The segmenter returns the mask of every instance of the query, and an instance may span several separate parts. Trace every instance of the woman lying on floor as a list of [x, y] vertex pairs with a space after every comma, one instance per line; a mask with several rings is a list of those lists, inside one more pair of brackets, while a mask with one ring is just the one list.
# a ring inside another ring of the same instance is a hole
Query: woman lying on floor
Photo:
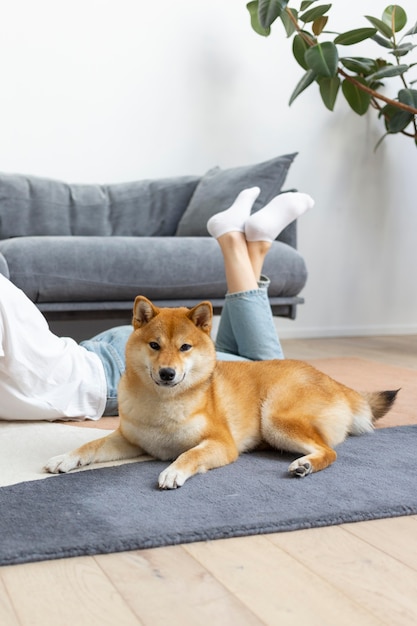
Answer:
[[[79, 344], [70, 338], [58, 337], [49, 330], [46, 320], [33, 303], [5, 277], [0, 274], [0, 420], [81, 420], [86, 419], [97, 420], [101, 417], [118, 415], [117, 388], [125, 367], [124, 360], [125, 345], [132, 326], [115, 327]], [[267, 293], [269, 281], [261, 273], [264, 260], [272, 242], [285, 227], [315, 204], [307, 194], [291, 192], [276, 196], [260, 211], [250, 216], [252, 206], [260, 192], [258, 187], [242, 190], [229, 209], [213, 216], [207, 224], [208, 231], [217, 240], [222, 251], [228, 290], [219, 325], [216, 342], [217, 358], [224, 360], [256, 360], [283, 359], [283, 353], [276, 333]]]

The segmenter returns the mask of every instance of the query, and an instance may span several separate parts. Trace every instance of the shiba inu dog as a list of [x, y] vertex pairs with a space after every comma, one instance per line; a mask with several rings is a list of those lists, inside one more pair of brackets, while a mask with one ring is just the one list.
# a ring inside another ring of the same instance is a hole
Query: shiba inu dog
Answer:
[[211, 338], [212, 308], [210, 302], [202, 302], [193, 308], [157, 308], [145, 297], [137, 296], [133, 311], [133, 331], [126, 345], [126, 370], [119, 384], [120, 427], [110, 435], [86, 444], [70, 453], [50, 459], [44, 469], [52, 473], [66, 472], [91, 463], [137, 457], [146, 454], [158, 459], [173, 462], [159, 475], [159, 488], [166, 489], [181, 487], [190, 476], [234, 462], [240, 453], [265, 445], [303, 455], [289, 465], [289, 474], [300, 477], [324, 469], [336, 460], [334, 448], [350, 434], [357, 435], [373, 430], [373, 421], [385, 415], [394, 401], [397, 391], [359, 393], [337, 382], [306, 363], [294, 360], [250, 361], [216, 361], [215, 349]]

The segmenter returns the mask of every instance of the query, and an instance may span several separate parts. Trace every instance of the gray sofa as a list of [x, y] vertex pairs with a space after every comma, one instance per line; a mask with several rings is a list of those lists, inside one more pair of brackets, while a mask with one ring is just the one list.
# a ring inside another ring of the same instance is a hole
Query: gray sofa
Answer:
[[[71, 185], [54, 180], [14, 174], [0, 174], [0, 271], [25, 292], [49, 320], [63, 319], [129, 317], [136, 294], [143, 294], [162, 306], [192, 305], [203, 299], [211, 299], [216, 312], [221, 311], [226, 285], [221, 254], [217, 244], [206, 232], [206, 223], [210, 215], [229, 206], [242, 188], [258, 185], [262, 190], [253, 210], [258, 210], [275, 195], [280, 192], [295, 154], [289, 154], [258, 164], [227, 169], [214, 168], [202, 176], [184, 176], [109, 185]], [[294, 318], [296, 307], [303, 300], [298, 295], [305, 285], [307, 274], [303, 257], [296, 251], [296, 225], [294, 221], [279, 237], [268, 254], [264, 270], [271, 280], [269, 295], [274, 314]]]

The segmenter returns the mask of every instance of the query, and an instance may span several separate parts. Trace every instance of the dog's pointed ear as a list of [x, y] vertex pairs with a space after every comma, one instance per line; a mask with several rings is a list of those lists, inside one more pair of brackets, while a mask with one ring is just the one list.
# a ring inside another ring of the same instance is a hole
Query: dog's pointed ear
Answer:
[[213, 310], [211, 302], [205, 301], [200, 303], [193, 308], [189, 311], [188, 316], [193, 323], [200, 329], [210, 335], [212, 324]]
[[137, 296], [134, 303], [133, 312], [132, 324], [135, 330], [145, 325], [159, 313], [159, 309], [152, 304], [152, 302], [143, 296]]

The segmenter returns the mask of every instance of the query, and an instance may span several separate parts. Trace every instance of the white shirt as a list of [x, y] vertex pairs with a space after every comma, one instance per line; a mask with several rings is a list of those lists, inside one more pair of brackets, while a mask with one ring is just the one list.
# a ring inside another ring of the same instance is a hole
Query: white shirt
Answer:
[[14, 420], [99, 419], [104, 412], [107, 390], [104, 368], [99, 357], [76, 343], [72, 338], [59, 338], [51, 332], [45, 319], [34, 304], [4, 276], [0, 275], [0, 419]]

